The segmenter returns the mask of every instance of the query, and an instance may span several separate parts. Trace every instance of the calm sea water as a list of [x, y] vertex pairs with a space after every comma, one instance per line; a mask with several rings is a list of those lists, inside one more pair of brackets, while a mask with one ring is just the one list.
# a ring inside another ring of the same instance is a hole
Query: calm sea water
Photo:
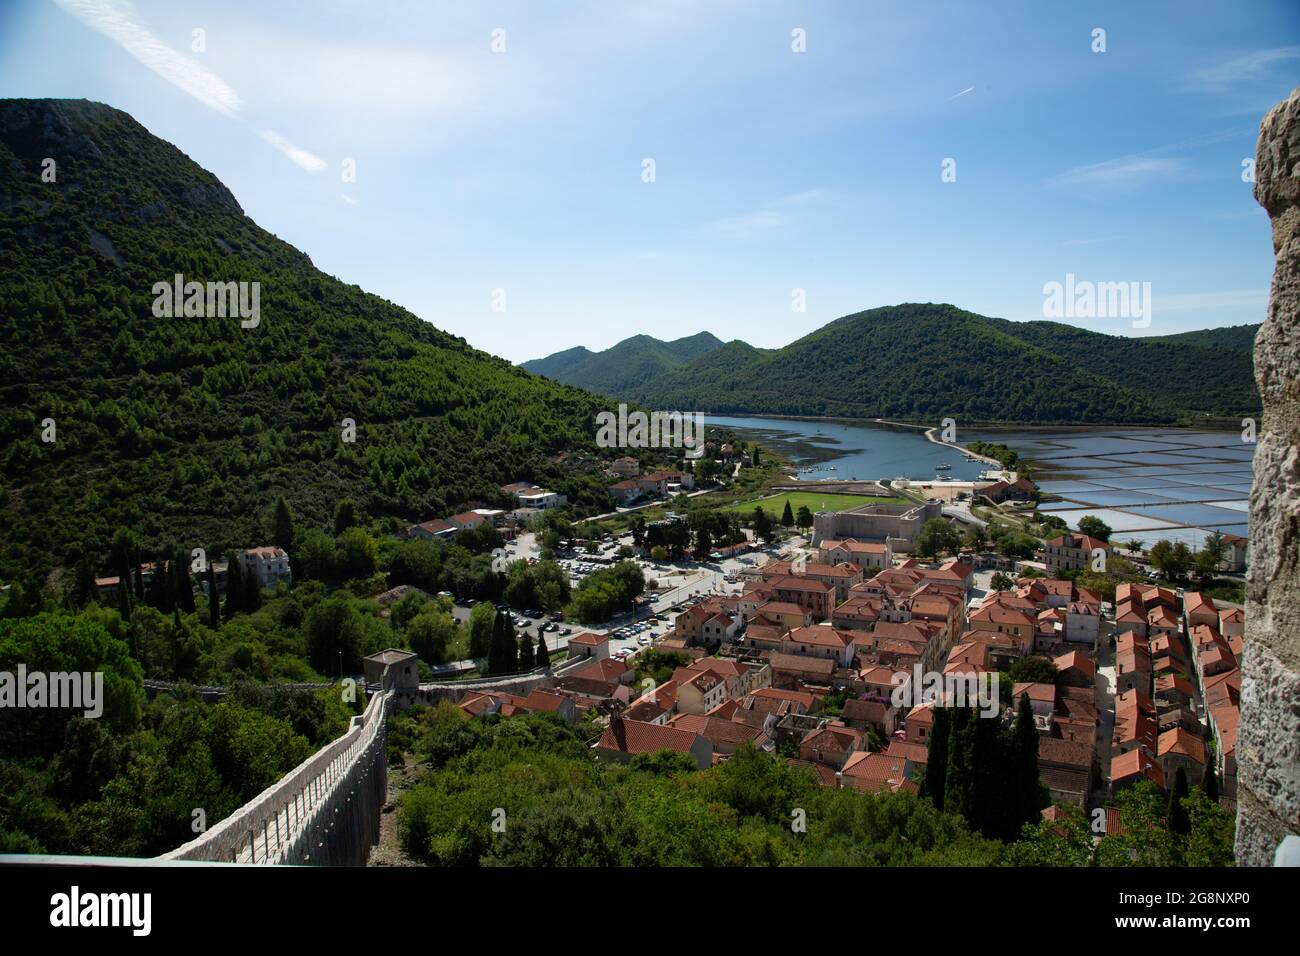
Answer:
[[[942, 473], [959, 480], [975, 480], [988, 464], [967, 461], [961, 452], [928, 441], [921, 431], [904, 431], [866, 424], [759, 417], [740, 417], [707, 415], [706, 423], [735, 429], [747, 438], [773, 447], [800, 468], [798, 477], [805, 480], [818, 479], [932, 479]], [[948, 465], [949, 469], [939, 470], [939, 465]]]
[[[1247, 500], [1251, 486], [1254, 445], [1243, 442], [1239, 433], [1170, 429], [1034, 429], [958, 431], [958, 441], [987, 440], [1006, 444], [1034, 463], [1035, 477], [1043, 491], [1062, 500], [1043, 504], [1043, 510], [1059, 514], [1073, 529], [1086, 514], [1101, 517], [1124, 543], [1135, 539], [1147, 546], [1163, 538], [1199, 547], [1210, 530], [1247, 535]], [[895, 478], [930, 479], [942, 473], [960, 480], [976, 479], [986, 465], [965, 460], [960, 452], [929, 442], [920, 431], [902, 431], [866, 424], [759, 417], [708, 416], [707, 423], [729, 427], [778, 451], [797, 465], [800, 479], [852, 478], [867, 479]]]

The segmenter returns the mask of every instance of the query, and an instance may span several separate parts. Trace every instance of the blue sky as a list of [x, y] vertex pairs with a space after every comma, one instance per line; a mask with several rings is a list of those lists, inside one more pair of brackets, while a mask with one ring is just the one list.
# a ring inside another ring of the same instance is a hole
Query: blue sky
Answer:
[[[1164, 2], [643, 2], [125, 2], [121, 0], [9, 0], [0, 9], [0, 96], [88, 97], [121, 108], [219, 176], [258, 224], [308, 253], [321, 270], [383, 296], [480, 347], [518, 362], [579, 344], [599, 349], [640, 331], [668, 339], [706, 329], [722, 338], [778, 347], [848, 312], [906, 301], [941, 301], [1005, 319], [1042, 318], [1044, 283], [1079, 279], [1152, 283], [1151, 335], [1263, 320], [1273, 262], [1268, 223], [1241, 177], [1264, 112], [1300, 82], [1300, 4]], [[1112, 334], [1135, 334], [1126, 320], [1076, 321]], [[793, 289], [806, 290], [806, 312], [791, 310]], [[956, 182], [940, 179], [946, 158], [956, 160]], [[1091, 51], [1096, 27], [1105, 29], [1105, 53]], [[794, 29], [804, 30], [806, 53], [791, 50]], [[643, 159], [655, 160], [655, 182], [643, 182]], [[505, 312], [492, 311], [494, 289], [505, 290]], [[207, 49], [193, 52], [193, 30], [203, 29]], [[356, 182], [342, 181], [346, 159], [355, 160]], [[505, 52], [492, 52], [495, 29], [504, 30]]]

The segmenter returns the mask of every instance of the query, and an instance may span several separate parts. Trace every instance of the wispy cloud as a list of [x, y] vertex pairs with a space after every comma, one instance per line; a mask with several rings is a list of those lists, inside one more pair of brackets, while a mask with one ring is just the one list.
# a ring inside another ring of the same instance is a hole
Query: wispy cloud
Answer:
[[1174, 158], [1164, 158], [1139, 155], [1114, 159], [1076, 167], [1048, 180], [1049, 185], [1084, 186], [1112, 189], [1124, 189], [1133, 188], [1155, 179], [1163, 178], [1182, 171], [1184, 161]]
[[216, 75], [189, 56], [170, 47], [133, 19], [134, 9], [125, 0], [55, 0], [58, 5], [88, 26], [106, 36], [164, 79], [215, 110], [232, 117], [243, 107], [236, 91]]
[[1300, 45], [1254, 51], [1222, 57], [1211, 64], [1194, 71], [1190, 77], [1189, 86], [1208, 92], [1224, 92], [1239, 86], [1269, 79], [1273, 68], [1300, 59]]
[[[245, 105], [236, 90], [218, 76], [191, 57], [166, 44], [135, 19], [135, 10], [128, 0], [53, 0], [62, 8], [86, 25], [107, 37], [169, 83], [216, 111], [233, 119], [239, 119]], [[297, 146], [273, 130], [258, 130], [257, 135], [303, 169], [312, 173], [321, 172], [327, 165], [323, 159]]]
[[1127, 237], [1121, 236], [1108, 236], [1104, 237], [1072, 239], [1063, 241], [1062, 245], [1071, 246], [1082, 246], [1108, 243], [1125, 239]]
[[726, 239], [751, 239], [792, 224], [795, 220], [794, 209], [813, 202], [826, 195], [824, 190], [814, 189], [791, 194], [776, 200], [757, 210], [734, 216], [721, 218], [704, 224], [700, 230], [707, 236]]
[[317, 173], [326, 168], [327, 164], [324, 160], [308, 151], [296, 146], [274, 131], [268, 130], [258, 130], [257, 135], [302, 168], [311, 173]]
[[1241, 289], [1153, 296], [1152, 306], [1154, 311], [1167, 312], [1179, 312], [1228, 309], [1244, 307], [1267, 307], [1268, 289]]

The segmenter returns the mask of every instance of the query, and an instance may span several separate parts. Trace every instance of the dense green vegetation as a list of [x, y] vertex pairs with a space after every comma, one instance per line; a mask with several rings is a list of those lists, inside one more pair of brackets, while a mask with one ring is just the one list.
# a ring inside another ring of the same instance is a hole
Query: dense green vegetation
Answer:
[[602, 765], [592, 760], [589, 747], [600, 727], [583, 723], [572, 729], [549, 715], [469, 720], [453, 706], [445, 705], [413, 717], [414, 756], [430, 770], [399, 802], [399, 827], [403, 848], [412, 858], [435, 866], [568, 865], [986, 865], [997, 861], [999, 844], [971, 835], [959, 817], [938, 812], [928, 801], [905, 795], [868, 796], [852, 790], [821, 789], [812, 770], [796, 769], [781, 759], [744, 749], [718, 767], [700, 773], [691, 759], [669, 752], [639, 756], [627, 767]]
[[605, 395], [623, 395], [640, 388], [666, 372], [684, 365], [721, 347], [723, 343], [708, 332], [667, 342], [646, 335], [639, 335], [626, 339], [599, 353], [593, 353], [581, 346], [543, 358], [522, 363], [520, 367], [530, 372]]
[[[132, 527], [151, 551], [171, 542], [210, 550], [264, 543], [271, 530], [265, 503], [283, 494], [300, 519], [324, 528], [341, 498], [351, 500], [369, 519], [406, 523], [449, 514], [466, 504], [506, 505], [500, 484], [527, 478], [566, 494], [579, 507], [612, 508], [594, 446], [595, 396], [532, 375], [472, 348], [399, 307], [318, 271], [306, 256], [253, 223], [216, 178], [118, 110], [85, 101], [0, 100], [0, 165], [11, 171], [0, 184], [0, 251], [5, 259], [0, 329], [0, 579], [46, 570], [86, 553], [102, 559], [114, 527]], [[239, 318], [154, 317], [152, 286], [179, 273], [187, 280], [260, 282], [260, 325], [243, 329]], [[57, 182], [41, 182], [42, 158], [57, 159]], [[344, 418], [355, 421], [355, 442], [344, 441]], [[45, 419], [53, 419], [55, 441], [42, 441]]]
[[[14, 672], [19, 665], [51, 672], [103, 672], [103, 717], [87, 719], [82, 710], [50, 708], [7, 710], [0, 735], [0, 851], [147, 856], [175, 848], [213, 824], [266, 788], [328, 741], [340, 735], [364, 700], [346, 704], [339, 689], [298, 690], [232, 681], [232, 691], [217, 704], [207, 704], [182, 687], [146, 702], [141, 683], [143, 668], [136, 655], [154, 660], [158, 644], [181, 648], [203, 627], [191, 621], [178, 631], [155, 615], [137, 614], [128, 627], [114, 611], [95, 608], [80, 614], [42, 613], [32, 617], [0, 620], [0, 671]], [[246, 631], [225, 634], [222, 648], [209, 659], [226, 661], [225, 677], [235, 677], [250, 660]]]
[[[1204, 416], [1256, 415], [1260, 409], [1249, 352], [1222, 348], [1206, 339], [1167, 340], [1110, 335], [1053, 322], [1012, 322], [982, 316], [943, 304], [903, 304], [845, 316], [779, 350], [758, 350], [733, 342], [637, 386], [608, 392], [660, 408], [689, 408], [715, 412], [894, 418], [933, 423], [950, 416], [961, 422], [1080, 423], [1203, 423]], [[572, 377], [573, 381], [598, 389], [600, 384]]]

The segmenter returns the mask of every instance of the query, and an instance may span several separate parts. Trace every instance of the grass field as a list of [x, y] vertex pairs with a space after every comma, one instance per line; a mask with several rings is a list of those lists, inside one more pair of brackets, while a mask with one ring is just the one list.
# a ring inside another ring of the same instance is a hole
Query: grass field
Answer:
[[810, 492], [789, 492], [763, 499], [752, 499], [727, 506], [722, 510], [750, 513], [756, 506], [761, 505], [768, 514], [773, 514], [779, 519], [788, 500], [793, 513], [797, 514], [800, 507], [805, 506], [814, 513], [820, 510], [843, 510], [870, 503], [905, 503], [906, 499], [895, 497], [837, 494]]

